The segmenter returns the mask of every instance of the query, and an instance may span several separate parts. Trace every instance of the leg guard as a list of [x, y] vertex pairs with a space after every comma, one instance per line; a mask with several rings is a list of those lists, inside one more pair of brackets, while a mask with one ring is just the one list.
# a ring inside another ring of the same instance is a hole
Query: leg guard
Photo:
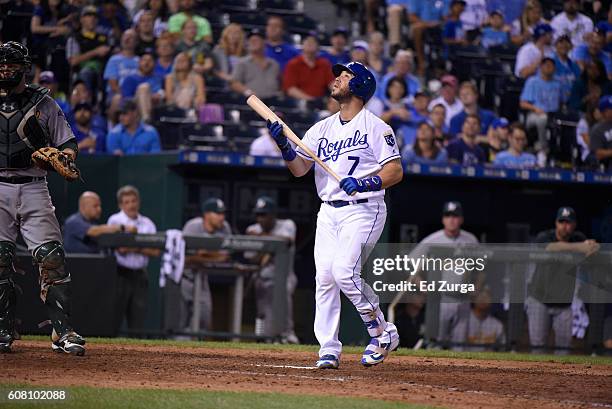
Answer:
[[62, 244], [57, 241], [52, 241], [43, 244], [36, 249], [33, 254], [35, 263], [39, 265], [41, 291], [40, 296], [46, 306], [50, 320], [54, 330], [60, 337], [73, 330], [70, 323], [70, 274], [65, 271], [65, 255]]
[[7, 241], [0, 241], [0, 352], [6, 352], [10, 351], [10, 347], [14, 339], [15, 323], [16, 294], [14, 284], [12, 280], [12, 276], [15, 270], [13, 263], [15, 252], [15, 244]]

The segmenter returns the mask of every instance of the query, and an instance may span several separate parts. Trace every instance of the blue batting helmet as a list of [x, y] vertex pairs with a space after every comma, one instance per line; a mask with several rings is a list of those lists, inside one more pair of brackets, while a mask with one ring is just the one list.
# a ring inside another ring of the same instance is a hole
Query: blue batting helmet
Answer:
[[352, 94], [360, 98], [364, 101], [364, 105], [373, 95], [376, 88], [376, 81], [374, 75], [362, 64], [358, 62], [351, 62], [347, 64], [335, 64], [332, 68], [333, 73], [336, 78], [344, 71], [348, 71], [355, 76], [349, 82], [349, 89]]

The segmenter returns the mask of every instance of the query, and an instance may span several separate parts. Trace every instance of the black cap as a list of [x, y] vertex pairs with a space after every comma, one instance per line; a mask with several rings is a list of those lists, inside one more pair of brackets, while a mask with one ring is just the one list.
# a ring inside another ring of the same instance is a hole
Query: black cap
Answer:
[[208, 198], [202, 205], [202, 212], [204, 213], [208, 212], [221, 213], [225, 213], [226, 209], [224, 202], [221, 199], [217, 198]]
[[559, 208], [557, 212], [556, 221], [562, 221], [575, 222], [576, 220], [576, 216], [575, 212], [573, 208], [568, 206], [564, 206]]
[[466, 6], [466, 4], [467, 4], [465, 0], [452, 0], [451, 3], [451, 7], [456, 4], [463, 4], [461, 5]]
[[461, 203], [457, 201], [449, 201], [444, 204], [442, 212], [443, 216], [452, 215], [459, 216], [463, 216], [463, 212]]
[[130, 99], [126, 99], [121, 101], [119, 109], [119, 113], [123, 113], [137, 110], [137, 106], [134, 100]]
[[332, 36], [341, 35], [342, 35], [346, 38], [348, 38], [349, 37], [349, 33], [347, 29], [345, 27], [341, 26], [339, 26], [333, 31]]
[[276, 203], [271, 197], [263, 196], [257, 199], [253, 212], [256, 214], [264, 214], [275, 213], [277, 208]]
[[253, 28], [255, 29], [250, 30], [247, 36], [247, 38], [249, 38], [253, 36], [258, 36], [262, 38], [263, 39], [265, 39], [265, 35], [264, 35], [263, 31], [257, 28]]

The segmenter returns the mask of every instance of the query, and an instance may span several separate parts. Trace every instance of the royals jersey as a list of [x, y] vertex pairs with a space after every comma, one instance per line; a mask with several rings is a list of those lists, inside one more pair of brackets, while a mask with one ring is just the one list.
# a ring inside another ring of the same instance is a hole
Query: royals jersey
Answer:
[[[390, 126], [366, 109], [362, 109], [352, 120], [342, 125], [339, 112], [315, 124], [307, 131], [302, 140], [314, 153], [342, 178], [348, 177], [361, 178], [377, 174], [384, 164], [392, 160], [401, 158], [393, 131]], [[384, 196], [384, 190], [373, 192], [358, 193], [353, 196], [349, 196], [339, 187], [339, 183], [319, 166], [315, 165], [315, 180], [318, 194], [322, 201], [349, 200]], [[313, 161], [311, 157], [298, 147], [296, 151], [302, 158]]]

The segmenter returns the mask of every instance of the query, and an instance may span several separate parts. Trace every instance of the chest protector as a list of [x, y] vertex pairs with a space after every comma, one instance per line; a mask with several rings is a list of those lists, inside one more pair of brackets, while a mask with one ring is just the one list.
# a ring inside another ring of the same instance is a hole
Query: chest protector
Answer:
[[47, 88], [28, 85], [22, 94], [0, 99], [0, 169], [24, 169], [32, 166], [31, 156], [34, 151], [49, 145], [49, 138], [37, 120], [38, 106], [49, 92]]

